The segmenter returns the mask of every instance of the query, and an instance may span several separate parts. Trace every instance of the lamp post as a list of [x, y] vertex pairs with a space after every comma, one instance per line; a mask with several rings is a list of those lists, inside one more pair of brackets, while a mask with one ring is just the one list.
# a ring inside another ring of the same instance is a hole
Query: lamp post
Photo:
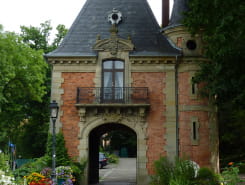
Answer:
[[56, 101], [54, 99], [50, 104], [49, 109], [50, 107], [50, 117], [52, 121], [52, 129], [53, 127], [52, 134], [52, 175], [51, 175], [53, 183], [54, 182], [56, 182], [56, 174], [55, 170], [56, 162], [56, 148], [55, 150], [56, 144], [56, 140], [55, 123], [58, 116], [58, 113], [59, 107]]

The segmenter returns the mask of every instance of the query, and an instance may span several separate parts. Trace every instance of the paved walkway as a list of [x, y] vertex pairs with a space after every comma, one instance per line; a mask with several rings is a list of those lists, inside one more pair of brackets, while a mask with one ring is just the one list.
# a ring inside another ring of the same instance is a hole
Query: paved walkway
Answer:
[[100, 175], [100, 183], [94, 185], [136, 185], [136, 159], [134, 158], [120, 158], [119, 163], [118, 165], [109, 165], [105, 167], [99, 171]]

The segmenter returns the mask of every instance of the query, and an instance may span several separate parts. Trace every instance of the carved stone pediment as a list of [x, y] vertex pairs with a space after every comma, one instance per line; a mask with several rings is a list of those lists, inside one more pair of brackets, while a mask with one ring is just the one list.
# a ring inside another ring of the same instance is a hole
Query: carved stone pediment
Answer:
[[94, 50], [97, 51], [105, 51], [109, 52], [113, 55], [115, 55], [120, 51], [132, 51], [134, 48], [134, 46], [130, 38], [126, 39], [119, 38], [117, 34], [117, 28], [114, 26], [113, 26], [110, 31], [111, 33], [111, 37], [107, 39], [100, 39], [100, 36], [98, 36], [95, 44], [93, 47]]
[[148, 106], [128, 106], [126, 107], [122, 105], [123, 106], [95, 106], [77, 105], [78, 110], [80, 119], [79, 125], [80, 129], [79, 138], [83, 137], [84, 130], [91, 125], [95, 123], [98, 123], [98, 125], [106, 123], [116, 123], [123, 124], [132, 128], [139, 128], [143, 130], [147, 127], [147, 112]]

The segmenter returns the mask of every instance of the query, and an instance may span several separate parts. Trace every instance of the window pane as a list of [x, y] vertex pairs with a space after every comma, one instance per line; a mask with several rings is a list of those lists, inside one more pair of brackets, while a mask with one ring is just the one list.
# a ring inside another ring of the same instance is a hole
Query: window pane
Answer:
[[124, 69], [124, 62], [120, 61], [115, 61], [115, 69]]
[[106, 69], [112, 69], [112, 61], [107, 61], [103, 62], [103, 68]]
[[104, 72], [104, 80], [103, 84], [104, 82], [103, 95], [103, 99], [106, 100], [111, 100], [112, 98], [112, 87], [111, 89], [112, 85], [112, 72]]
[[115, 72], [115, 87], [123, 87], [123, 72]]
[[104, 72], [104, 85], [103, 83], [104, 87], [111, 87], [112, 85], [112, 72]]

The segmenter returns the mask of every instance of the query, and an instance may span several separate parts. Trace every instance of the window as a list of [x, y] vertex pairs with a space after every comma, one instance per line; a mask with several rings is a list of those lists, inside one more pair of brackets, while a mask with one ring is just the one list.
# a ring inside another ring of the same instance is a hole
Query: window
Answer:
[[198, 97], [198, 85], [195, 81], [194, 77], [194, 73], [192, 74], [190, 74], [190, 80], [189, 78], [190, 82], [190, 89], [189, 87], [190, 97], [192, 99], [197, 99]]
[[123, 61], [115, 60], [107, 60], [102, 63], [102, 101], [104, 102], [113, 103], [122, 102], [124, 98], [124, 63]]
[[196, 93], [196, 83], [194, 82], [194, 78], [193, 76], [191, 80], [192, 87], [191, 87], [192, 89], [191, 93], [192, 91], [192, 95], [195, 95]]
[[191, 139], [192, 145], [198, 145], [199, 143], [199, 125], [198, 118], [196, 117], [192, 117], [191, 120]]

